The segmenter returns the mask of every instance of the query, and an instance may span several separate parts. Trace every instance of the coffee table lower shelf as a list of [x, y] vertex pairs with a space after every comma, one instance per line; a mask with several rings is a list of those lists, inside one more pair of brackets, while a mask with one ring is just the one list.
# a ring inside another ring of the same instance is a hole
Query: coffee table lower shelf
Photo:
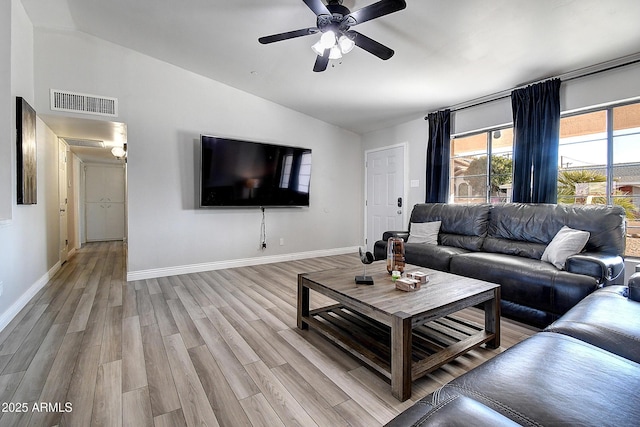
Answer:
[[[347, 308], [340, 304], [309, 311], [309, 316], [301, 319], [315, 330], [368, 365], [391, 382], [391, 328], [375, 320]], [[453, 315], [449, 315], [412, 328], [412, 358], [411, 375], [412, 381], [432, 371], [474, 348], [492, 339], [494, 335], [485, 331], [483, 326], [477, 324]]]

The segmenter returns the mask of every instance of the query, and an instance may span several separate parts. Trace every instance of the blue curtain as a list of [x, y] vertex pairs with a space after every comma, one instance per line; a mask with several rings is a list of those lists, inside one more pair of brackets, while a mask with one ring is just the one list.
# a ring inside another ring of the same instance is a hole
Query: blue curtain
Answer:
[[561, 83], [559, 79], [554, 79], [513, 91], [511, 96], [514, 125], [513, 172], [513, 186], [512, 201], [527, 203], [557, 203], [557, 196], [558, 150], [559, 140], [560, 110], [559, 90]]
[[429, 125], [429, 136], [427, 149], [426, 172], [426, 203], [446, 203], [448, 198], [450, 149], [450, 109], [428, 114], [427, 118]]

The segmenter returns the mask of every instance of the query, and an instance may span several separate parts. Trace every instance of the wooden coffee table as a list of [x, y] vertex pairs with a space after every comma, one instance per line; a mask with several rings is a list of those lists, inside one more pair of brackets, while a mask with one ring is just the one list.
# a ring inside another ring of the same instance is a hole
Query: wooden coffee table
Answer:
[[[407, 266], [404, 272], [423, 271], [429, 275], [429, 282], [419, 290], [412, 292], [398, 291], [386, 270], [386, 263], [378, 262], [370, 265], [366, 272], [373, 277], [375, 282], [373, 286], [354, 284], [354, 278], [361, 270], [335, 269], [298, 274], [298, 293], [297, 324], [300, 329], [306, 329], [310, 326], [390, 380], [393, 395], [402, 402], [410, 397], [412, 381], [434, 370], [455, 358], [484, 343], [490, 348], [500, 347], [500, 285], [419, 267]], [[485, 313], [485, 325], [478, 325], [451, 315], [461, 310], [476, 305], [483, 305]], [[309, 304], [310, 290], [331, 297], [337, 304], [311, 310]]]

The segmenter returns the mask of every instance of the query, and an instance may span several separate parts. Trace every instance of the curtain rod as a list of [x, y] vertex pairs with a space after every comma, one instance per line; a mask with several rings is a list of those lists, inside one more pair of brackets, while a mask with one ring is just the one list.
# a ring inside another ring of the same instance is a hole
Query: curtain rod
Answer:
[[[505, 90], [488, 95], [448, 107], [451, 112], [457, 111], [477, 106], [498, 100], [510, 97], [513, 91], [522, 88], [548, 80], [558, 78], [563, 82], [581, 78], [607, 71], [638, 63], [640, 62], [640, 53], [630, 55], [613, 60], [601, 63], [564, 73], [554, 77], [549, 77], [520, 85], [511, 89]], [[424, 119], [427, 120], [429, 116], [425, 116]]]

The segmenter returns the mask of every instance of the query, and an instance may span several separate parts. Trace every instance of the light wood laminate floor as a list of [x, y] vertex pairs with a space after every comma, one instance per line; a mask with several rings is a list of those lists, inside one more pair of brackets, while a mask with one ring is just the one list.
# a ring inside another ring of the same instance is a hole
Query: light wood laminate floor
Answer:
[[[417, 400], [452, 379], [534, 333], [534, 329], [502, 319], [502, 347], [495, 350], [477, 348], [414, 383], [412, 398], [403, 403], [392, 397], [389, 384], [346, 353], [313, 332], [296, 329], [297, 273], [331, 268], [361, 266], [356, 254], [223, 270], [131, 282], [125, 282], [124, 251], [122, 242], [89, 243], [76, 253], [0, 334], [0, 426], [235, 426], [381, 426]], [[482, 323], [485, 315], [477, 309], [466, 309], [464, 316]], [[311, 308], [331, 302], [312, 293]]]

